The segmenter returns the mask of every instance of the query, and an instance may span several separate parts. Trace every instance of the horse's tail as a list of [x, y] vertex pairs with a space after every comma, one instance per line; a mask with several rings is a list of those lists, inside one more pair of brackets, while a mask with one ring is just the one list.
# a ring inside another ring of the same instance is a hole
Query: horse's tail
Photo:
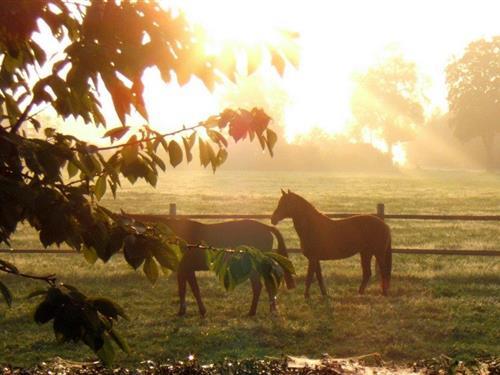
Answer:
[[[287, 258], [288, 258], [288, 253], [284, 239], [281, 233], [277, 228], [270, 226], [268, 226], [270, 232], [274, 234], [277, 240], [278, 244], [278, 254], [279, 254]], [[285, 282], [288, 289], [292, 289], [295, 288], [295, 282], [292, 274], [286, 270], [285, 269], [284, 274]]]
[[383, 264], [380, 265], [382, 280], [382, 288], [385, 295], [389, 289], [390, 285], [391, 276], [392, 268], [392, 238], [391, 233], [389, 227], [387, 227], [388, 232], [388, 236], [385, 251], [383, 258], [384, 259]]

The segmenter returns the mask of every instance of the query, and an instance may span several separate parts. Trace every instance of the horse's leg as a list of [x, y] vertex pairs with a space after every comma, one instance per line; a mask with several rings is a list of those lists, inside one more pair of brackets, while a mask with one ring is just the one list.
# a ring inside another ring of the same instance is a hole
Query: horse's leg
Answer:
[[261, 283], [259, 275], [252, 275], [250, 279], [253, 294], [251, 307], [249, 312], [248, 315], [253, 317], [256, 313], [259, 299], [262, 288], [262, 283]]
[[270, 290], [266, 288], [267, 290], [268, 295], [269, 299], [269, 304], [270, 312], [273, 314], [277, 312], [277, 296], [272, 294]]
[[387, 297], [390, 281], [390, 277], [392, 265], [392, 254], [390, 249], [384, 253], [375, 255], [378, 265], [379, 263], [381, 277], [380, 282], [381, 284], [382, 294]]
[[178, 291], [179, 297], [179, 303], [180, 305], [178, 315], [182, 316], [186, 314], [186, 293], [187, 279], [184, 270], [179, 270], [177, 274]]
[[305, 299], [309, 299], [310, 297], [310, 293], [309, 293], [311, 282], [312, 284], [313, 276], [315, 271], [316, 261], [312, 260], [308, 260], [308, 267], [305, 284]]
[[202, 300], [200, 291], [196, 278], [195, 273], [194, 271], [190, 271], [187, 276], [187, 280], [190, 285], [192, 291], [197, 303], [200, 315], [204, 317], [206, 313], [206, 309], [204, 305]]
[[317, 259], [315, 269], [316, 267], [316, 276], [318, 281], [319, 287], [323, 296], [327, 296], [327, 293], [323, 278], [321, 268], [320, 261], [318, 260]]
[[371, 261], [372, 255], [365, 252], [361, 252], [361, 259], [362, 273], [363, 273], [362, 277], [362, 281], [359, 288], [359, 294], [363, 294], [365, 290], [371, 276], [372, 275], [371, 270]]

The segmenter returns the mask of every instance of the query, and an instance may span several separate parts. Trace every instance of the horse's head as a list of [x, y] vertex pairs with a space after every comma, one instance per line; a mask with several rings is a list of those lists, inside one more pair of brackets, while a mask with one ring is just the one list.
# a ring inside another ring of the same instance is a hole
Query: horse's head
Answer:
[[281, 190], [282, 194], [282, 195], [278, 203], [278, 205], [271, 217], [271, 223], [274, 225], [278, 224], [277, 223], [285, 218], [291, 217], [290, 208], [290, 199], [293, 193], [291, 193], [289, 189], [287, 194], [283, 189]]

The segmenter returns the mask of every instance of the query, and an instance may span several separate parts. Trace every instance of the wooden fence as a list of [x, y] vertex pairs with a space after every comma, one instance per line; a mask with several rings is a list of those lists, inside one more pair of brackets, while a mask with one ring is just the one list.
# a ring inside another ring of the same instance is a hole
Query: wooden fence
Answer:
[[[385, 204], [381, 203], [376, 206], [376, 215], [382, 219], [407, 220], [428, 220], [451, 221], [493, 221], [500, 222], [500, 215], [445, 215], [413, 214], [385, 214]], [[271, 215], [263, 214], [203, 214], [177, 215], [177, 204], [171, 203], [169, 207], [169, 215], [161, 215], [133, 214], [133, 216], [139, 220], [147, 220], [152, 218], [158, 220], [175, 217], [176, 218], [182, 218], [212, 220], [248, 219], [263, 220], [269, 220]], [[500, 256], [500, 250], [485, 250], [463, 249], [458, 250], [442, 249], [395, 248], [392, 253], [405, 254], [438, 255], [456, 255], [479, 256]], [[0, 253], [6, 253], [25, 254], [34, 253], [57, 254], [75, 254], [75, 250], [65, 249], [52, 250], [38, 249], [0, 249]], [[325, 215], [330, 218], [343, 218], [355, 215], [354, 213], [334, 213]], [[290, 253], [300, 253], [302, 250], [295, 248], [288, 249]]]

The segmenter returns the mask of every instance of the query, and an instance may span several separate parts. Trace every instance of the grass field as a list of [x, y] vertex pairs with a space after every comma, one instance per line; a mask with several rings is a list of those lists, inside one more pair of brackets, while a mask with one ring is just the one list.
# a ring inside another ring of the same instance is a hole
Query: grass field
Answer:
[[[324, 263], [323, 267], [330, 298], [322, 299], [315, 284], [310, 303], [303, 300], [305, 262], [301, 255], [291, 256], [298, 273], [297, 290], [281, 292], [279, 300], [280, 312], [275, 318], [268, 314], [266, 299], [262, 298], [257, 317], [245, 317], [250, 302], [249, 287], [245, 284], [228, 294], [209, 273], [200, 273], [199, 279], [208, 310], [207, 318], [199, 319], [192, 297], [188, 299], [188, 317], [176, 318], [177, 302], [175, 278], [165, 276], [152, 288], [143, 275], [132, 270], [118, 257], [107, 264], [88, 265], [80, 256], [56, 255], [6, 255], [4, 259], [13, 261], [26, 272], [43, 274], [55, 271], [64, 282], [81, 286], [84, 292], [109, 296], [122, 304], [132, 319], [118, 324], [133, 348], [131, 355], [119, 354], [118, 364], [132, 365], [143, 359], [185, 358], [192, 353], [204, 361], [215, 361], [224, 357], [277, 356], [284, 354], [318, 356], [325, 352], [338, 357], [380, 352], [384, 359], [404, 362], [443, 354], [464, 358], [500, 354], [500, 259], [491, 257], [464, 257], [395, 255], [391, 297], [382, 298], [374, 279], [365, 297], [356, 295], [361, 273], [358, 258]], [[179, 213], [271, 213], [277, 203], [280, 187], [289, 188], [309, 199], [323, 212], [374, 212], [377, 202], [386, 203], [386, 213], [500, 214], [500, 175], [471, 172], [417, 172], [378, 176], [347, 175], [312, 173], [241, 172], [221, 171], [213, 175], [208, 172], [167, 172], [156, 190], [143, 186], [126, 187], [116, 202], [107, 198], [104, 203], [109, 207], [136, 213], [167, 213], [169, 203], [176, 201]], [[10, 310], [0, 304], [0, 362], [26, 366], [56, 356], [80, 360], [92, 357], [92, 353], [82, 346], [56, 345], [50, 326], [36, 327], [32, 319], [33, 302], [21, 298], [37, 287], [35, 282], [0, 276], [18, 297]], [[500, 249], [500, 223], [390, 221], [396, 247]], [[35, 234], [21, 227], [12, 246], [18, 248], [39, 247]], [[299, 246], [290, 221], [279, 225], [290, 247]]]

